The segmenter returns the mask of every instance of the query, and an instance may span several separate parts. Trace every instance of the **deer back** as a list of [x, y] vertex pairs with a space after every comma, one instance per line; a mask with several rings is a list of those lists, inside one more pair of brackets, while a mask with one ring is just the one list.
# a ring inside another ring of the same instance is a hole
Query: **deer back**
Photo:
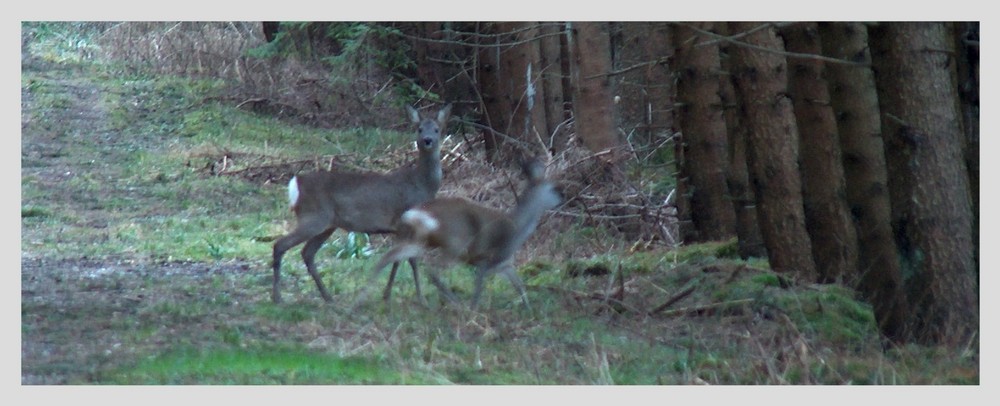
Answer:
[[409, 239], [418, 239], [429, 248], [441, 249], [449, 256], [473, 264], [488, 260], [493, 257], [497, 247], [513, 235], [514, 225], [508, 216], [499, 211], [476, 204], [464, 198], [446, 197], [436, 199], [422, 204], [408, 212], [406, 217], [400, 227], [402, 236]]

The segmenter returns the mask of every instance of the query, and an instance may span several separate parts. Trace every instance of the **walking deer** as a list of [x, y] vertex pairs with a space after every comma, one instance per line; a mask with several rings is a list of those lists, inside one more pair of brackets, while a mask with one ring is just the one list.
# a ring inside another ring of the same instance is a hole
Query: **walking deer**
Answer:
[[[475, 267], [475, 288], [471, 304], [472, 309], [476, 310], [483, 287], [484, 278], [497, 272], [506, 276], [519, 293], [526, 308], [530, 308], [523, 283], [516, 273], [513, 263], [514, 255], [535, 229], [543, 213], [557, 206], [562, 200], [552, 183], [544, 178], [544, 167], [540, 161], [533, 160], [521, 166], [529, 181], [520, 197], [518, 204], [507, 213], [473, 203], [466, 199], [453, 197], [437, 198], [402, 213], [399, 236], [404, 241], [394, 247], [381, 258], [370, 278], [374, 280], [387, 264], [417, 257], [429, 249], [439, 248], [448, 258], [460, 260]], [[454, 303], [454, 298], [433, 272], [429, 272], [429, 276], [439, 291]]]
[[[336, 229], [374, 234], [394, 233], [401, 214], [408, 209], [433, 198], [440, 187], [442, 176], [440, 161], [440, 144], [451, 110], [451, 104], [447, 104], [431, 117], [423, 116], [411, 106], [406, 107], [410, 119], [418, 125], [416, 139], [419, 155], [415, 164], [410, 163], [386, 174], [367, 172], [321, 171], [303, 174], [292, 178], [288, 187], [290, 206], [297, 219], [297, 225], [293, 231], [276, 241], [273, 248], [273, 278], [272, 301], [280, 304], [281, 261], [284, 253], [293, 247], [305, 242], [301, 254], [307, 270], [314, 280], [323, 299], [329, 303], [332, 299], [315, 268], [314, 257], [318, 250]], [[394, 262], [390, 279], [383, 296], [387, 300], [391, 294], [391, 288], [399, 263]], [[417, 295], [421, 297], [416, 260], [410, 259]]]

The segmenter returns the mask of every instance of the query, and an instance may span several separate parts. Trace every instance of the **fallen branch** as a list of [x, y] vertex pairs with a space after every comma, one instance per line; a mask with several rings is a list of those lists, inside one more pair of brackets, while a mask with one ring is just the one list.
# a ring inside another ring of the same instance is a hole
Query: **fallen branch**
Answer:
[[250, 103], [257, 103], [267, 101], [267, 99], [262, 97], [259, 97], [255, 98], [250, 98], [242, 102], [237, 104], [234, 108], [239, 109], [243, 106]]
[[282, 163], [251, 166], [236, 170], [229, 170], [230, 165], [227, 164], [228, 159], [224, 156], [223, 163], [223, 168], [215, 173], [216, 176], [240, 176], [245, 173], [265, 171], [266, 170], [287, 167], [297, 167], [303, 168], [316, 162], [313, 160], [300, 160]]
[[740, 300], [735, 300], [710, 304], [682, 308], [663, 313], [663, 315], [668, 317], [692, 313], [705, 312], [703, 311], [721, 308], [750, 303], [754, 301], [754, 299], [738, 299]]
[[552, 286], [540, 286], [528, 285], [525, 290], [537, 290], [542, 289], [562, 294], [567, 294], [577, 301], [589, 300], [600, 301], [604, 305], [617, 305], [637, 314], [642, 314], [640, 310], [619, 300], [614, 297], [614, 292], [610, 295], [606, 293], [589, 293], [563, 288]]
[[685, 298], [695, 291], [695, 286], [692, 285], [678, 293], [672, 297], [662, 304], [653, 309], [649, 311], [648, 315], [653, 315], [662, 311], [679, 301]]

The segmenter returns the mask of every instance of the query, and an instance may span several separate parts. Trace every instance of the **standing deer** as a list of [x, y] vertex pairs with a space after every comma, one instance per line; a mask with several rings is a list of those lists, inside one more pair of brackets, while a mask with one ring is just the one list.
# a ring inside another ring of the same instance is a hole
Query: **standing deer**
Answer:
[[[393, 248], [381, 258], [370, 278], [374, 279], [387, 264], [417, 257], [429, 249], [440, 248], [447, 257], [460, 260], [475, 267], [475, 289], [471, 304], [472, 309], [476, 310], [483, 287], [484, 278], [495, 273], [500, 273], [507, 277], [520, 295], [525, 307], [530, 308], [524, 286], [513, 265], [514, 255], [535, 229], [543, 213], [557, 206], [562, 200], [552, 183], [544, 178], [544, 167], [540, 161], [534, 160], [521, 166], [529, 181], [515, 207], [506, 213], [476, 204], [462, 198], [448, 197], [435, 199], [408, 210], [401, 217], [400, 230], [398, 234], [404, 241]], [[454, 302], [453, 296], [433, 272], [429, 272], [430, 280], [450, 301]]]
[[[373, 234], [394, 233], [401, 214], [408, 209], [433, 198], [440, 187], [442, 176], [440, 161], [440, 142], [452, 109], [450, 103], [439, 110], [434, 118], [423, 117], [412, 106], [406, 106], [410, 119], [418, 125], [416, 139], [419, 155], [415, 165], [405, 165], [387, 174], [363, 172], [323, 171], [308, 173], [293, 177], [289, 183], [289, 198], [291, 209], [296, 214], [297, 226], [293, 231], [275, 242], [273, 250], [273, 278], [272, 301], [280, 304], [281, 259], [286, 251], [299, 244], [305, 242], [301, 255], [308, 271], [314, 280], [323, 299], [329, 303], [332, 299], [315, 268], [314, 257], [318, 250], [336, 229]], [[410, 259], [409, 263], [413, 273], [417, 295], [421, 297], [416, 260]], [[395, 261], [384, 296], [388, 300], [399, 263]]]

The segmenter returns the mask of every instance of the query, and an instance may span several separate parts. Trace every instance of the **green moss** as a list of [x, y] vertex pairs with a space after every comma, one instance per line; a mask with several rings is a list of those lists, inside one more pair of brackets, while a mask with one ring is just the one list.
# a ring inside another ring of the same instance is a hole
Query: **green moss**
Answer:
[[781, 295], [776, 298], [775, 302], [796, 324], [801, 331], [819, 335], [823, 340], [852, 348], [861, 343], [877, 340], [878, 335], [871, 306], [856, 299], [853, 291], [838, 285], [823, 285], [814, 289], [798, 291]]
[[676, 258], [677, 262], [697, 261], [703, 262], [721, 258], [739, 258], [737, 251], [738, 247], [735, 239], [722, 242], [709, 242], [685, 245], [678, 248], [676, 254]]

